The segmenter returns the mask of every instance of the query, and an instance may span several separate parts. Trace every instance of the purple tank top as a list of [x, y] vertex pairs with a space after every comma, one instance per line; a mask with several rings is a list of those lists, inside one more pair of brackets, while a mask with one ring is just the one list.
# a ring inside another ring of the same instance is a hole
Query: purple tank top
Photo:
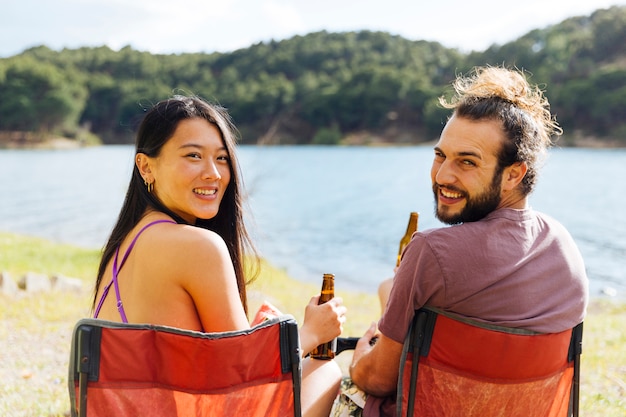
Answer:
[[104, 289], [100, 300], [94, 313], [94, 318], [98, 318], [99, 313], [104, 301], [108, 294], [111, 285], [114, 285], [117, 302], [117, 308], [123, 323], [128, 323], [120, 295], [120, 294], [117, 276], [120, 270], [123, 266], [141, 233], [149, 227], [159, 223], [177, 223], [171, 220], [166, 220], [158, 220], [151, 222], [143, 227], [135, 236], [125, 253], [119, 266], [118, 263], [119, 247], [117, 248], [113, 262], [112, 280], [109, 283]]

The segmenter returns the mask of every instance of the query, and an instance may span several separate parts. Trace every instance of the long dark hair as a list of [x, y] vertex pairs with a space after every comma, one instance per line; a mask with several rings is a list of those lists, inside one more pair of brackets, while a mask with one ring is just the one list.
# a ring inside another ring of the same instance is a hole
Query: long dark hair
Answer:
[[[137, 132], [135, 147], [135, 154], [143, 153], [151, 157], [158, 156], [163, 146], [172, 136], [180, 121], [195, 118], [201, 118], [216, 126], [220, 132], [229, 157], [231, 179], [221, 202], [218, 213], [214, 218], [206, 220], [198, 219], [195, 226], [211, 230], [219, 234], [226, 242], [235, 271], [240, 298], [244, 309], [247, 313], [246, 285], [255, 277], [259, 265], [247, 280], [245, 276], [244, 257], [246, 253], [251, 254], [250, 259], [257, 260], [256, 252], [245, 226], [243, 215], [243, 183], [235, 149], [237, 137], [237, 130], [225, 109], [220, 106], [211, 104], [196, 96], [175, 96], [158, 103], [148, 110]], [[138, 169], [135, 164], [125, 199], [116, 223], [104, 248], [98, 271], [95, 287], [93, 305], [97, 302], [96, 297], [107, 265], [119, 245], [141, 219], [148, 208], [165, 213], [180, 224], [187, 224], [184, 220], [162, 204], [154, 194], [149, 192]]]

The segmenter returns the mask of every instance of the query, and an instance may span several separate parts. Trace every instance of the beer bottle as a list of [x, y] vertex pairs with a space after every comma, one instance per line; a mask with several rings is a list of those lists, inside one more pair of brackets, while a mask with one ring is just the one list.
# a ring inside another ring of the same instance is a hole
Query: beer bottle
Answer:
[[400, 265], [401, 256], [403, 251], [407, 245], [409, 243], [414, 232], [417, 231], [418, 223], [418, 216], [419, 216], [417, 212], [411, 212], [405, 235], [401, 238], [398, 252], [397, 259], [396, 267]]
[[[333, 339], [333, 340], [317, 346], [310, 354], [311, 358], [325, 360], [330, 360], [334, 358], [336, 350], [337, 339]], [[318, 304], [322, 304], [334, 298], [334, 274], [324, 274], [320, 297]]]

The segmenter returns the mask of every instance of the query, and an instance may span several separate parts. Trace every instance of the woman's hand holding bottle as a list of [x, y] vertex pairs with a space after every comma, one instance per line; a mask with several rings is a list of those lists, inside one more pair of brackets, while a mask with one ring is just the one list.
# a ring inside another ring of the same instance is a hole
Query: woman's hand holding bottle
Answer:
[[320, 295], [311, 298], [305, 309], [304, 320], [300, 332], [301, 347], [303, 352], [303, 357], [309, 353], [319, 345], [330, 341], [337, 337], [341, 334], [346, 317], [345, 317], [347, 309], [343, 304], [343, 300], [339, 297], [335, 297], [328, 301], [322, 304], [318, 304]]

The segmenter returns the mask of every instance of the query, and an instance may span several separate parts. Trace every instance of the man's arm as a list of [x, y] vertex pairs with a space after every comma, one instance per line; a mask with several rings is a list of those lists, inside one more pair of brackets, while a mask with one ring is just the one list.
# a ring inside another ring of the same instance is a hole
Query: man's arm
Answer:
[[386, 396], [394, 393], [397, 386], [399, 371], [399, 366], [403, 345], [381, 334], [378, 335], [378, 339], [375, 344], [371, 347], [370, 342], [376, 333], [376, 324], [372, 324], [365, 334], [359, 341], [354, 352], [350, 372], [351, 379], [357, 386], [369, 394], [377, 396]]

